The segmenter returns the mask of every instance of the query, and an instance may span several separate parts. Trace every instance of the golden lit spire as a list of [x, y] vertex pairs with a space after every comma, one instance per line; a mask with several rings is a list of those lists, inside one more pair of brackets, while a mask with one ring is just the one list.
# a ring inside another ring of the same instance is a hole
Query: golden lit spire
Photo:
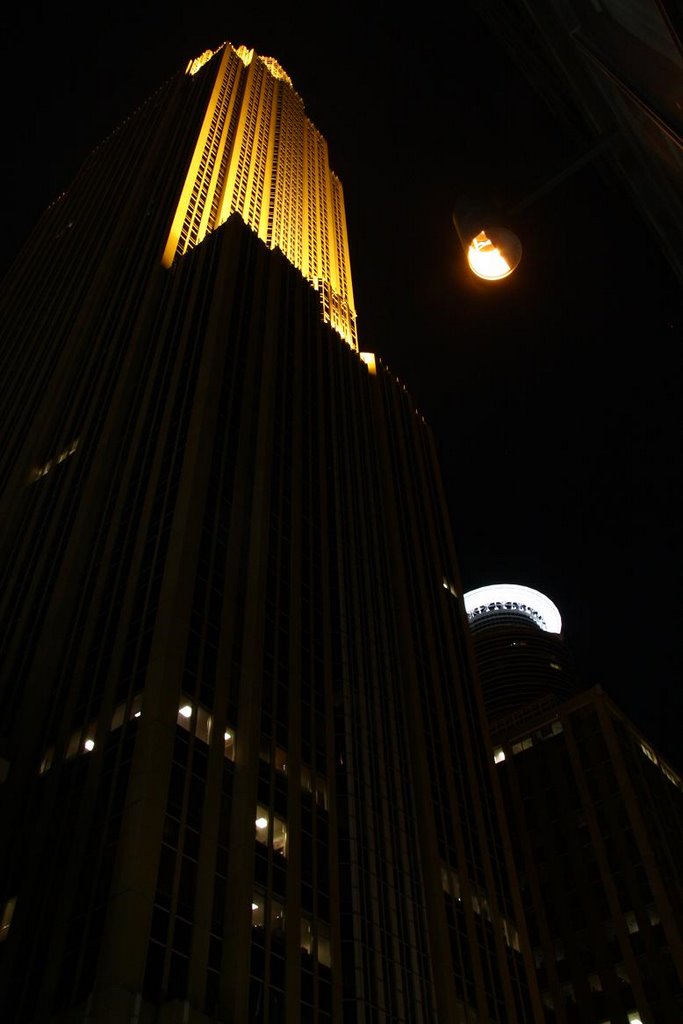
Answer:
[[319, 292], [323, 317], [353, 348], [357, 349], [356, 325], [342, 184], [330, 168], [326, 141], [305, 114], [303, 103], [286, 72], [273, 57], [261, 57], [243, 45], [236, 49], [227, 43], [213, 52], [208, 50], [187, 66], [187, 74], [194, 75], [208, 62], [217, 58], [214, 84], [163, 256], [163, 265], [168, 267], [236, 211], [269, 248], [278, 248]]

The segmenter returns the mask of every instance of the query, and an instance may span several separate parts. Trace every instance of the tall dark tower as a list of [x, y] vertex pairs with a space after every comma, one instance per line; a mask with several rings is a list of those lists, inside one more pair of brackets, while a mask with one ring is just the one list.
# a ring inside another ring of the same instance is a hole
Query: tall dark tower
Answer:
[[88, 157], [70, 189], [46, 211], [2, 287], [1, 697], [0, 988], [3, 1024], [58, 1021], [223, 1022], [523, 1022], [541, 1020], [516, 889], [508, 885], [509, 849], [494, 820], [494, 767], [488, 754], [482, 703], [468, 654], [467, 624], [432, 437], [408, 393], [378, 358], [358, 352], [341, 184], [328, 167], [327, 148], [278, 62], [225, 44], [172, 77]]

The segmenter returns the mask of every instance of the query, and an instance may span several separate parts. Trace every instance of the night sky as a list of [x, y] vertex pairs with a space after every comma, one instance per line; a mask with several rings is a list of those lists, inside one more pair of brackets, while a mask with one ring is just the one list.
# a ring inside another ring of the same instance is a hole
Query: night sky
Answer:
[[226, 40], [280, 60], [304, 101], [308, 115], [329, 142], [330, 160], [344, 187], [361, 349], [375, 351], [410, 391], [436, 436], [465, 590], [497, 582], [518, 582], [540, 590], [557, 604], [585, 686], [601, 685], [675, 768], [683, 769], [679, 733], [683, 716], [681, 648], [681, 288], [636, 209], [596, 160], [530, 206], [516, 226], [525, 250], [519, 270], [506, 281], [487, 286], [466, 272], [450, 212], [462, 192], [512, 207], [579, 157], [591, 142], [578, 125], [570, 130], [559, 123], [475, 14], [430, 15], [429, 25], [377, 13], [357, 18], [319, 5], [241, 15], [234, 4], [188, 5], [186, 16], [170, 15], [166, 6], [127, 4], [92, 14], [71, 5], [65, 15], [54, 4], [14, 13], [4, 32], [3, 77], [6, 198], [3, 273], [41, 212], [68, 185], [86, 154], [191, 57]]

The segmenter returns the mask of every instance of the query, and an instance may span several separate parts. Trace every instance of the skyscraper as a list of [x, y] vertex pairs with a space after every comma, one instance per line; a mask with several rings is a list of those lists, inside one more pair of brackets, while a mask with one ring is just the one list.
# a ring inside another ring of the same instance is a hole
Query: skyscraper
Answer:
[[226, 43], [172, 77], [89, 155], [69, 190], [47, 210], [2, 285], [1, 689], [0, 988], [6, 1021], [473, 1021], [541, 1020], [509, 845], [496, 820], [497, 790], [432, 435], [407, 391], [378, 358], [358, 351], [341, 185], [330, 170], [324, 143], [279, 63]]
[[526, 718], [530, 706], [536, 711], [539, 705], [552, 706], [576, 694], [578, 688], [571, 656], [563, 640], [561, 616], [555, 604], [545, 595], [534, 589], [516, 584], [494, 584], [467, 592], [464, 597], [489, 726], [495, 736], [497, 721], [502, 720], [508, 725], [513, 714]]
[[683, 785], [680, 778], [599, 686], [580, 692], [570, 670], [571, 660], [562, 640], [560, 612], [544, 594], [518, 585], [494, 585], [466, 593], [465, 600], [490, 728], [492, 755], [503, 789], [503, 802], [519, 877], [543, 1004], [549, 1019], [562, 1024], [674, 1024], [683, 1017], [683, 946], [681, 934], [681, 864], [683, 860]]
[[681, 933], [681, 864], [683, 825], [683, 785], [679, 776], [598, 686], [552, 707], [529, 706], [526, 717], [511, 715], [507, 723], [497, 721], [495, 757], [520, 878], [543, 1003], [552, 1019], [564, 1024], [676, 1024], [683, 1012], [683, 945]]

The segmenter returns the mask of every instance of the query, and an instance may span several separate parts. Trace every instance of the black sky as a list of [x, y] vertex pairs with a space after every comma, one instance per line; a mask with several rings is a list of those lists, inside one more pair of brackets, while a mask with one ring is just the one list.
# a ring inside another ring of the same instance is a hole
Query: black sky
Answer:
[[465, 590], [496, 582], [517, 582], [539, 589], [557, 603], [585, 685], [600, 684], [680, 771], [683, 675], [681, 653], [681, 288], [635, 208], [598, 162], [587, 165], [530, 207], [519, 226], [525, 253], [516, 275], [492, 287], [477, 282], [466, 273], [451, 220], [453, 201], [462, 191], [514, 205], [580, 156], [590, 142], [578, 123], [570, 131], [557, 120], [473, 13], [430, 14], [430, 21], [398, 20], [394, 12], [358, 15], [320, 5], [243, 13], [230, 4], [188, 5], [186, 14], [174, 15], [164, 4], [124, 5], [100, 9], [43, 5], [13, 13], [4, 33], [5, 239], [3, 273], [42, 210], [69, 184], [86, 154], [189, 58], [226, 40], [277, 58], [289, 73], [311, 119], [329, 142], [331, 164], [344, 184], [361, 348], [377, 352], [411, 392], [436, 435]]

